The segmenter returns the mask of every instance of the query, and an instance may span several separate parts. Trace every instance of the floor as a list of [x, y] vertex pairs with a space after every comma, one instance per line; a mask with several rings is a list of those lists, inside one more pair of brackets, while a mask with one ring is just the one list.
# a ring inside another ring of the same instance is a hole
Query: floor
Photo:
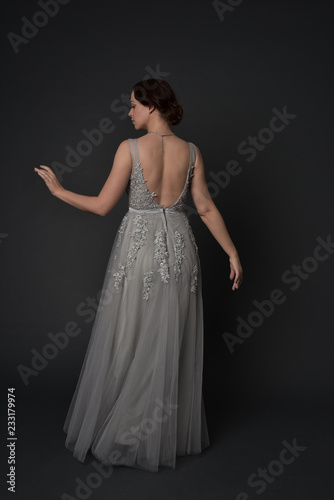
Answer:
[[334, 453], [333, 420], [331, 412], [322, 407], [313, 408], [307, 404], [272, 405], [226, 404], [226, 408], [217, 408], [215, 404], [206, 405], [211, 444], [202, 454], [177, 458], [176, 469], [161, 468], [157, 474], [127, 467], [99, 468], [97, 462], [90, 454], [84, 464], [78, 462], [64, 446], [65, 435], [62, 428], [69, 402], [68, 396], [61, 398], [56, 392], [39, 397], [33, 396], [26, 398], [29, 391], [24, 391], [25, 396], [17, 406], [17, 435], [16, 492], [15, 496], [7, 492], [6, 498], [49, 500], [69, 500], [80, 499], [103, 500], [171, 500], [203, 499], [210, 500], [320, 500], [334, 499], [334, 481], [333, 477]]

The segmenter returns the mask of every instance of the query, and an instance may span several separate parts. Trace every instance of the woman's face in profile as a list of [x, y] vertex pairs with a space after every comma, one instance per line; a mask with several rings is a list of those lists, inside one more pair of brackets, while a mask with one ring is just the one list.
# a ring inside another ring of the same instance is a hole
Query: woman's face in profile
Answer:
[[132, 91], [130, 99], [131, 107], [130, 111], [129, 111], [128, 115], [131, 119], [136, 129], [140, 129], [145, 128], [146, 122], [149, 115], [149, 108], [143, 105], [138, 101], [136, 100], [134, 96], [134, 92]]

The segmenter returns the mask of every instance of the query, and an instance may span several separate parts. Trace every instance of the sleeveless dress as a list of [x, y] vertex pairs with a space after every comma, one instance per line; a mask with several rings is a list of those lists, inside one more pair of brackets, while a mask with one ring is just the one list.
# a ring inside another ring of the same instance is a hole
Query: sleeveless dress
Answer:
[[101, 296], [85, 358], [64, 426], [67, 436], [65, 445], [79, 461], [83, 462], [89, 450], [101, 463], [108, 465], [123, 465], [157, 472], [160, 465], [175, 468], [176, 456], [198, 454], [210, 444], [208, 434], [202, 391], [203, 343], [203, 318], [201, 270], [198, 250], [192, 230], [184, 210], [184, 203], [193, 175], [196, 153], [195, 145], [189, 141], [190, 161], [185, 185], [177, 201], [165, 210], [155, 199], [156, 194], [148, 190], [139, 158], [137, 139], [128, 139], [133, 163], [129, 182], [126, 189], [129, 199], [129, 208], [122, 220], [113, 244], [101, 292]]

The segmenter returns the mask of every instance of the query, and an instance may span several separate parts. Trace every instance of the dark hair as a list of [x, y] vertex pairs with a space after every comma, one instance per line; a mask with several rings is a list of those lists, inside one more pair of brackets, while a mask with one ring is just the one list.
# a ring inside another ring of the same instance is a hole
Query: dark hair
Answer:
[[145, 106], [154, 106], [160, 113], [163, 118], [167, 121], [169, 125], [176, 125], [181, 122], [183, 115], [183, 109], [177, 100], [174, 92], [168, 83], [164, 80], [150, 78], [136, 83], [133, 88], [135, 99]]

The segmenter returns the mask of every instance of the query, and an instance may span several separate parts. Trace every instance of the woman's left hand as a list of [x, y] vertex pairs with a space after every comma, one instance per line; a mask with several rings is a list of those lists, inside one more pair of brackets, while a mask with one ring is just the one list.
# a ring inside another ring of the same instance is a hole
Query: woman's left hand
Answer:
[[39, 176], [43, 179], [46, 185], [50, 191], [52, 195], [56, 196], [59, 191], [64, 189], [59, 182], [56, 176], [50, 167], [44, 165], [40, 165], [40, 168], [34, 168], [35, 172], [37, 172]]
[[231, 271], [230, 272], [230, 280], [234, 280], [232, 288], [232, 290], [236, 290], [239, 289], [243, 279], [243, 272], [239, 257], [238, 255], [234, 255], [229, 258]]

